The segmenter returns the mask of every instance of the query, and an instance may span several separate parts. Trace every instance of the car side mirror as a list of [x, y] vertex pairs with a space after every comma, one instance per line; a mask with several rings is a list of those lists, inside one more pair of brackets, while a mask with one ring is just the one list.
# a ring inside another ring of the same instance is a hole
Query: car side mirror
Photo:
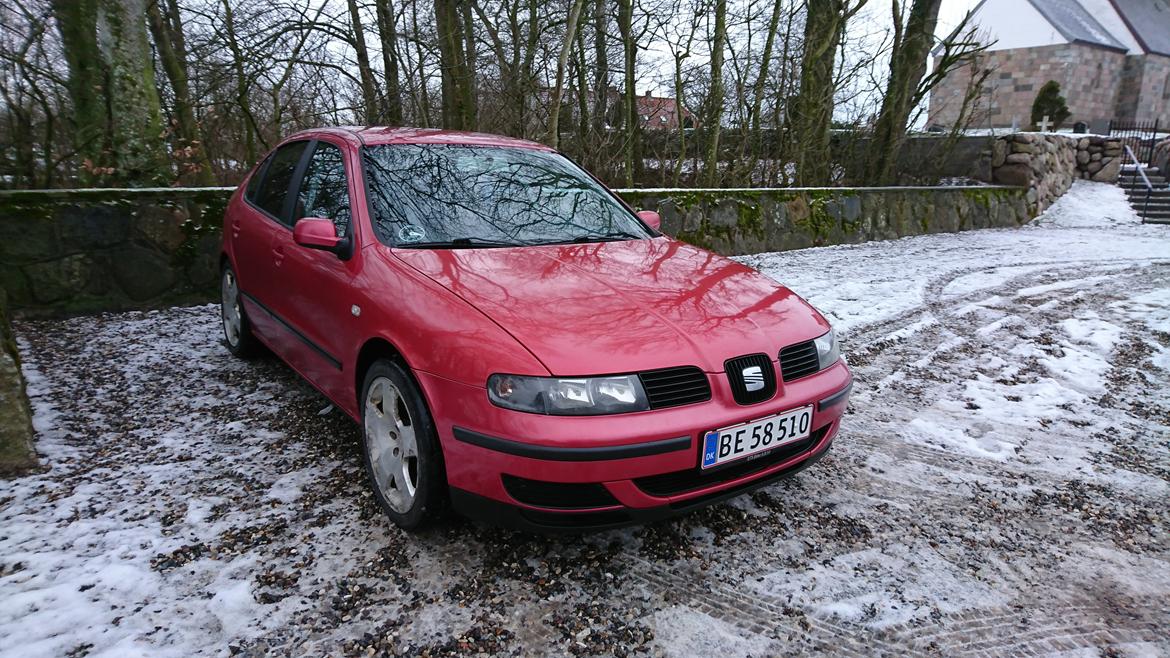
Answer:
[[348, 258], [349, 254], [350, 239], [346, 237], [338, 237], [333, 222], [328, 219], [312, 217], [299, 220], [294, 226], [293, 237], [295, 243], [306, 248], [328, 251], [336, 254], [343, 259]]
[[637, 212], [637, 215], [643, 222], [656, 231], [660, 231], [661, 223], [661, 218], [658, 212], [650, 210], [644, 210]]

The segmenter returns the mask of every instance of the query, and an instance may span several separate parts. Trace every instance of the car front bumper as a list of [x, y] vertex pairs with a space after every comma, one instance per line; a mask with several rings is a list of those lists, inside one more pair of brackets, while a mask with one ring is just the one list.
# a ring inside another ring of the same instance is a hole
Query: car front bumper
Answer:
[[[781, 383], [776, 395], [766, 402], [745, 406], [737, 405], [722, 373], [708, 374], [713, 396], [708, 402], [638, 413], [585, 417], [546, 416], [512, 411], [492, 406], [483, 388], [467, 385], [417, 372], [429, 400], [441, 442], [453, 507], [463, 514], [501, 526], [540, 531], [599, 529], [641, 523], [679, 514], [726, 499], [793, 475], [824, 456], [837, 434], [852, 386], [852, 376], [842, 361], [824, 370], [793, 382]], [[814, 405], [810, 437], [703, 473], [699, 468], [701, 438], [706, 432], [808, 405]]]

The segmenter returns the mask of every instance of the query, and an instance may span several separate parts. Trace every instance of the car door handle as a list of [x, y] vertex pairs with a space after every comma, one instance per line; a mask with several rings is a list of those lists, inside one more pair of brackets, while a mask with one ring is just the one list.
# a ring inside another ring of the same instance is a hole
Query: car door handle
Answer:
[[275, 265], [279, 266], [282, 262], [284, 257], [284, 251], [283, 247], [272, 247], [272, 253]]
[[233, 219], [231, 222], [232, 237], [234, 238], [238, 237], [240, 233], [241, 227], [240, 221], [237, 219]]

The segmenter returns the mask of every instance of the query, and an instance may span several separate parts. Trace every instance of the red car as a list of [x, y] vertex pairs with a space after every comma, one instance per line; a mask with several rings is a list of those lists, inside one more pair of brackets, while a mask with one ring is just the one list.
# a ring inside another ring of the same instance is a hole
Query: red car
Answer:
[[412, 529], [445, 506], [499, 524], [531, 529], [600, 528], [647, 521], [713, 503], [791, 475], [822, 457], [837, 433], [853, 380], [827, 321], [796, 294], [748, 267], [660, 234], [656, 212], [634, 212], [614, 193], [562, 155], [542, 144], [490, 135], [416, 129], [338, 128], [303, 131], [285, 140], [247, 177], [226, 210], [222, 260], [222, 318], [227, 347], [238, 356], [250, 355], [263, 343], [363, 427], [363, 454], [376, 500], [395, 524]]

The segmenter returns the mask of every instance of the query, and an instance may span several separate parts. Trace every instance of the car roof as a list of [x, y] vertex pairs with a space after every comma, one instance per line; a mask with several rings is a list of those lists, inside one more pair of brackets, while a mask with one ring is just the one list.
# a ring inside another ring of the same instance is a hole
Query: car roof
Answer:
[[335, 128], [321, 128], [301, 131], [289, 138], [309, 138], [316, 134], [345, 133], [347, 137], [357, 137], [363, 145], [409, 144], [443, 144], [521, 148], [548, 151], [554, 151], [549, 146], [533, 141], [492, 134], [438, 129], [373, 126], [346, 126]]

